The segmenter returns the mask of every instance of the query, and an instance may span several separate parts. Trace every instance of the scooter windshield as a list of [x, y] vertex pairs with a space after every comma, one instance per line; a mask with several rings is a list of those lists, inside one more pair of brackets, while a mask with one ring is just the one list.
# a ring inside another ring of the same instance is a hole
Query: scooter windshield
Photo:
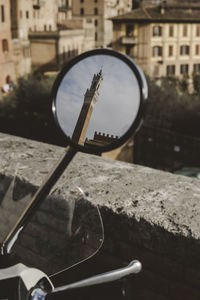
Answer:
[[[91, 257], [99, 250], [103, 242], [103, 225], [98, 207], [93, 205], [88, 193], [83, 191], [80, 187], [66, 187], [67, 171], [65, 171], [49, 195], [44, 200], [40, 207], [36, 210], [34, 215], [25, 228], [20, 233], [12, 249], [12, 251], [16, 254], [19, 261], [28, 266], [37, 268], [43, 271], [50, 276], [62, 271]], [[0, 176], [1, 193], [0, 220], [0, 225], [1, 241], [2, 243], [9, 231], [15, 223], [31, 199], [31, 196], [26, 187], [26, 183], [21, 181], [17, 174], [12, 179], [5, 176]]]

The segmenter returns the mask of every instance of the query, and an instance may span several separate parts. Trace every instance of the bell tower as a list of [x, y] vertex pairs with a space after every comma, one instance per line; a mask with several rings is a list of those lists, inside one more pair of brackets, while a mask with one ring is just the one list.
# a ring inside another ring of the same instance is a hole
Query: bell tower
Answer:
[[102, 70], [102, 69], [96, 74], [94, 74], [91, 84], [90, 88], [86, 90], [82, 107], [72, 136], [72, 141], [73, 141], [79, 144], [84, 144], [85, 137], [93, 109], [94, 105], [98, 100], [99, 94], [99, 88], [103, 79]]

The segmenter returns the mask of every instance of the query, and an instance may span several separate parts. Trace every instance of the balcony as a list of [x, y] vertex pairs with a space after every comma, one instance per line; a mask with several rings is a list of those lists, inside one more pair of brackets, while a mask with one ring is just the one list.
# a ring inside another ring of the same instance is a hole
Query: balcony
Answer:
[[72, 9], [71, 5], [61, 5], [58, 7], [58, 11], [61, 12], [65, 12]]
[[126, 36], [121, 38], [121, 43], [124, 45], [132, 45], [137, 44], [137, 38], [133, 36]]
[[35, 2], [34, 0], [33, 9], [38, 10], [43, 6], [44, 6], [45, 2], [45, 0], [36, 0]]
[[40, 9], [40, 5], [38, 4], [33, 4], [33, 9], [38, 10]]

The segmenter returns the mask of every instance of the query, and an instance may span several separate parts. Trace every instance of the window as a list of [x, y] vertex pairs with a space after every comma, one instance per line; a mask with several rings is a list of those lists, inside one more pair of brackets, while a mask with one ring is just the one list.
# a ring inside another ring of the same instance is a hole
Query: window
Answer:
[[8, 50], [8, 40], [7, 39], [3, 39], [2, 42], [2, 51], [4, 52], [8, 52], [9, 48]]
[[126, 45], [126, 46], [125, 50], [127, 55], [132, 56], [133, 56], [133, 46], [131, 45]]
[[160, 72], [160, 68], [159, 65], [155, 65], [154, 68], [153, 72], [154, 76], [155, 77], [159, 77]]
[[94, 15], [98, 15], [98, 8], [94, 8]]
[[180, 48], [180, 54], [183, 55], [189, 55], [190, 49], [191, 48], [187, 45], [182, 45]]
[[64, 62], [66, 58], [66, 56], [65, 47], [63, 45], [63, 51], [62, 56]]
[[198, 36], [199, 38], [200, 34], [200, 25], [197, 25], [196, 28], [196, 36]]
[[154, 46], [153, 49], [153, 55], [154, 57], [158, 56], [162, 56], [162, 47], [160, 46]]
[[52, 31], [52, 25], [49, 25], [49, 31]]
[[30, 57], [30, 48], [28, 47], [24, 47], [23, 51], [24, 57]]
[[80, 0], [80, 3], [83, 3], [84, 1], [85, 0]]
[[47, 31], [47, 25], [45, 23], [44, 27], [44, 31]]
[[96, 26], [98, 26], [98, 21], [99, 20], [95, 19], [94, 24]]
[[19, 12], [20, 19], [21, 18], [22, 20], [23, 16], [23, 13], [21, 9]]
[[80, 11], [80, 15], [84, 15], [84, 8], [81, 8]]
[[180, 73], [184, 75], [188, 74], [189, 68], [188, 64], [181, 64], [180, 67]]
[[153, 29], [153, 36], [162, 36], [162, 27], [160, 26], [154, 26]]
[[193, 68], [194, 73], [200, 73], [200, 64], [195, 64], [194, 63]]
[[133, 24], [127, 24], [126, 27], [126, 36], [131, 37], [133, 36], [134, 26]]
[[86, 21], [88, 23], [92, 24], [92, 22], [93, 22], [91, 18], [87, 18]]
[[1, 5], [1, 22], [5, 22], [5, 16], [4, 5]]
[[169, 56], [173, 56], [173, 46], [171, 44], [168, 49], [168, 54]]
[[200, 45], [196, 45], [195, 48], [195, 55], [199, 55], [200, 53]]
[[187, 35], [187, 25], [183, 25], [183, 37], [186, 37]]
[[169, 27], [169, 36], [172, 37], [174, 36], [174, 28], [171, 24]]
[[167, 76], [175, 75], [175, 65], [168, 65], [167, 68]]
[[72, 57], [71, 56], [71, 50], [69, 46], [68, 48], [68, 58]]
[[95, 3], [99, 2], [97, 1], [99, 0], [94, 0]]
[[29, 11], [26, 11], [26, 18], [29, 19]]
[[98, 39], [98, 34], [99, 33], [95, 32], [95, 41], [99, 40]]

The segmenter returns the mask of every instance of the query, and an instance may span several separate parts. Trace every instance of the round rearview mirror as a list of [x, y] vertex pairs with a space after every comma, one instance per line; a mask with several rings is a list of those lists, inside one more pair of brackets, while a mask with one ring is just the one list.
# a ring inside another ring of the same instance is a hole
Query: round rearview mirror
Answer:
[[70, 145], [76, 147], [77, 150], [91, 153], [108, 151], [120, 146], [134, 133], [139, 126], [141, 122], [144, 101], [146, 100], [148, 92], [147, 87], [146, 80], [142, 72], [135, 63], [126, 56], [120, 53], [107, 49], [97, 49], [82, 54], [76, 57], [65, 66], [58, 75], [54, 84], [52, 92], [53, 102], [53, 109], [54, 115], [59, 126], [67, 137]]

